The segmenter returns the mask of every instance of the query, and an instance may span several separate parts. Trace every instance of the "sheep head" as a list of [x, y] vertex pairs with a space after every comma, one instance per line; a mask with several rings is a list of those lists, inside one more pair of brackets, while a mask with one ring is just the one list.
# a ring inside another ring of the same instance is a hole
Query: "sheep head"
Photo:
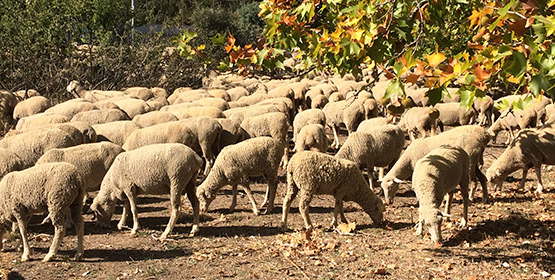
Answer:
[[384, 178], [382, 182], [381, 183], [381, 188], [383, 189], [384, 195], [385, 204], [389, 204], [393, 203], [393, 200], [399, 188], [399, 184], [403, 181], [396, 178], [390, 179], [388, 179]]
[[115, 209], [115, 201], [113, 201], [107, 197], [102, 195], [99, 193], [91, 205], [90, 208], [95, 216], [98, 225], [105, 228], [108, 228], [110, 224], [111, 218]]
[[197, 188], [197, 192], [196, 192], [199, 203], [199, 207], [201, 212], [206, 212], [210, 203], [214, 200], [215, 196], [210, 193], [207, 189], [202, 187], [202, 185]]
[[429, 234], [430, 232], [431, 239], [434, 243], [440, 245], [442, 241], [441, 229], [441, 225], [443, 220], [444, 214], [436, 208], [430, 211], [425, 210], [420, 212], [422, 226], [428, 229]]

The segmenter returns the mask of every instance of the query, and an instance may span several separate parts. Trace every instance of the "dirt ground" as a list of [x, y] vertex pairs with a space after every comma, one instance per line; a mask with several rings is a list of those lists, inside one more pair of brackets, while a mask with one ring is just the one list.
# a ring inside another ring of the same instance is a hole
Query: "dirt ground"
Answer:
[[[443, 223], [442, 229], [445, 242], [442, 247], [434, 246], [427, 235], [423, 238], [414, 234], [418, 203], [409, 184], [403, 185], [395, 201], [385, 212], [386, 225], [378, 228], [356, 204], [345, 203], [347, 219], [356, 224], [355, 232], [344, 234], [330, 228], [334, 200], [328, 196], [319, 196], [313, 199], [310, 210], [312, 220], [317, 229], [309, 235], [303, 231], [303, 223], [294, 200], [289, 220], [290, 232], [280, 231], [281, 202], [285, 192], [285, 179], [283, 171], [273, 214], [255, 216], [245, 195], [239, 196], [237, 209], [233, 214], [227, 211], [231, 201], [231, 188], [224, 188], [212, 204], [208, 213], [201, 214], [200, 234], [196, 237], [188, 237], [192, 220], [190, 203], [183, 198], [184, 212], [168, 241], [161, 243], [155, 239], [164, 229], [169, 217], [169, 201], [167, 196], [144, 196], [139, 199], [139, 213], [142, 229], [137, 236], [131, 237], [128, 230], [119, 232], [115, 227], [122, 207], [117, 208], [110, 229], [102, 229], [95, 225], [91, 214], [85, 214], [85, 256], [83, 262], [73, 262], [72, 257], [75, 252], [76, 238], [72, 229], [68, 231], [55, 262], [40, 263], [51, 243], [53, 230], [51, 225], [39, 225], [42, 217], [32, 218], [29, 234], [33, 250], [32, 261], [23, 263], [18, 260], [22, 254], [18, 234], [8, 233], [4, 246], [6, 252], [0, 253], [0, 279], [216, 279], [227, 278], [250, 279], [343, 279], [363, 278], [374, 279], [555, 279], [555, 263], [555, 172], [544, 170], [543, 175], [546, 191], [541, 196], [534, 192], [537, 181], [533, 172], [529, 172], [529, 178], [524, 189], [517, 188], [521, 173], [515, 172], [500, 192], [491, 191], [492, 199], [488, 204], [481, 203], [481, 190], [477, 194], [478, 199], [470, 206], [469, 227], [463, 230], [457, 226], [463, 208], [460, 195], [456, 196], [451, 221]], [[504, 149], [501, 144], [487, 147], [483, 172]], [[258, 183], [252, 185], [258, 203], [262, 201], [266, 185]]]

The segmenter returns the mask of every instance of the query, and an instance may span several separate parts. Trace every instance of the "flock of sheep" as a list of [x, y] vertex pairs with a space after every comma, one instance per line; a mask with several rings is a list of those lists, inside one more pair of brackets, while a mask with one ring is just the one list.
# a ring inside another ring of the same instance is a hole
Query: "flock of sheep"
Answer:
[[[255, 214], [272, 212], [279, 182], [278, 171], [281, 166], [287, 170], [287, 191], [283, 201], [282, 226], [287, 229], [287, 217], [292, 202], [299, 193], [299, 210], [307, 229], [313, 228], [308, 212], [311, 199], [316, 194], [334, 195], [335, 201], [332, 225], [347, 221], [343, 212], [343, 201], [355, 201], [378, 225], [383, 222], [384, 203], [390, 205], [401, 183], [410, 178], [419, 202], [418, 235], [427, 229], [433, 242], [441, 243], [441, 218], [449, 214], [453, 192], [460, 185], [464, 208], [461, 226], [467, 226], [469, 201], [473, 199], [476, 187], [480, 182], [484, 201], [488, 200], [487, 181], [499, 188], [510, 173], [523, 169], [522, 187], [529, 167], [534, 167], [538, 180], [537, 192], [542, 192], [541, 164], [555, 164], [555, 128], [551, 125], [555, 118], [554, 106], [549, 98], [542, 97], [526, 110], [497, 112], [492, 97], [477, 100], [471, 109], [461, 108], [455, 95], [430, 108], [425, 89], [414, 86], [406, 88], [407, 97], [401, 101], [406, 110], [401, 114], [390, 115], [394, 98], [383, 98], [389, 81], [374, 81], [368, 74], [356, 81], [353, 76], [327, 77], [320, 76], [287, 80], [266, 80], [226, 75], [207, 80], [204, 89], [178, 88], [170, 96], [161, 88], [134, 87], [121, 91], [86, 90], [75, 80], [66, 89], [76, 98], [57, 104], [33, 91], [12, 93], [0, 90], [1, 116], [5, 127], [12, 127], [0, 141], [0, 228], [0, 240], [5, 229], [19, 230], [23, 244], [22, 261], [30, 260], [30, 249], [27, 238], [27, 224], [33, 214], [48, 214], [43, 222], [51, 222], [55, 227], [53, 243], [43, 261], [50, 261], [56, 254], [68, 222], [72, 221], [77, 233], [77, 261], [84, 255], [82, 210], [89, 194], [97, 193], [90, 207], [99, 226], [109, 226], [117, 201], [125, 203], [117, 229], [123, 229], [129, 212], [133, 218], [132, 235], [140, 229], [136, 201], [137, 196], [144, 194], [169, 194], [171, 209], [169, 221], [159, 240], [165, 240], [172, 231], [180, 214], [181, 196], [185, 192], [193, 208], [192, 236], [199, 232], [199, 211], [206, 211], [223, 186], [232, 185], [233, 197], [230, 209], [235, 209], [238, 184], [244, 189]], [[507, 150], [482, 174], [483, 155], [486, 144], [502, 130], [507, 130], [510, 135]], [[268, 183], [262, 204], [256, 203], [249, 186], [251, 178], [263, 176]], [[340, 126], [347, 129], [348, 137], [342, 145], [339, 140]], [[382, 185], [384, 201], [375, 193], [377, 178]], [[333, 130], [333, 143], [327, 137], [327, 128]], [[438, 210], [447, 194], [444, 211]], [[444, 125], [455, 127], [440, 133]], [[407, 135], [412, 142], [405, 148]], [[290, 151], [290, 139], [295, 147]], [[293, 133], [289, 140], [291, 124]]]

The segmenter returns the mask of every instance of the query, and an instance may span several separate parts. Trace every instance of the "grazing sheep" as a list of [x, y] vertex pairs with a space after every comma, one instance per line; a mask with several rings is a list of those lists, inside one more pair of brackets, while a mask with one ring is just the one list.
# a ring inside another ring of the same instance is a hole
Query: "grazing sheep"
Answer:
[[37, 130], [41, 130], [57, 128], [67, 132], [70, 136], [75, 145], [79, 145], [85, 143], [91, 143], [97, 141], [97, 136], [95, 131], [92, 127], [87, 124], [83, 122], [69, 122], [67, 123], [61, 123], [47, 124], [39, 127], [35, 127], [30, 129], [20, 130], [11, 130], [5, 135], [5, 139], [6, 138], [25, 133], [30, 131]]
[[498, 133], [502, 130], [508, 130], [508, 136], [506, 142], [508, 144], [515, 139], [513, 130], [521, 130], [527, 128], [535, 127], [537, 123], [537, 114], [533, 107], [530, 107], [524, 110], [507, 110], [501, 114], [488, 130], [488, 132], [491, 136], [495, 144]]
[[413, 107], [406, 111], [402, 117], [398, 125], [408, 134], [411, 140], [417, 139], [413, 133], [418, 132], [424, 137], [427, 137], [431, 135], [435, 135], [438, 123], [438, 118], [440, 117], [440, 113], [437, 109], [428, 107]]
[[123, 111], [118, 109], [102, 109], [100, 110], [93, 110], [79, 113], [74, 116], [70, 121], [79, 121], [84, 122], [90, 125], [100, 124], [112, 122], [117, 121], [130, 120], [129, 116]]
[[171, 232], [180, 215], [181, 196], [184, 189], [193, 209], [193, 225], [190, 233], [191, 237], [198, 232], [199, 216], [199, 204], [195, 192], [195, 182], [198, 171], [202, 164], [202, 159], [190, 148], [181, 144], [174, 143], [170, 144], [157, 144], [122, 153], [118, 155], [102, 181], [101, 187], [91, 206], [91, 210], [95, 212], [99, 225], [108, 226], [115, 208], [116, 199], [125, 200], [125, 206], [118, 227], [119, 231], [124, 227], [127, 214], [131, 212], [133, 219], [133, 227], [130, 234], [135, 235], [140, 228], [137, 211], [136, 200], [137, 196], [143, 194], [162, 194], [169, 193], [171, 209], [170, 219], [165, 230], [159, 240], [164, 241]]
[[50, 100], [45, 97], [41, 96], [34, 96], [20, 102], [15, 106], [13, 113], [13, 119], [17, 121], [22, 118], [37, 114], [43, 112], [51, 106]]
[[282, 113], [274, 112], [276, 113], [269, 113], [258, 116], [252, 117], [247, 118], [241, 122], [241, 126], [250, 138], [264, 136], [269, 136], [277, 140], [281, 143], [284, 150], [283, 157], [283, 166], [286, 166], [288, 161], [288, 137], [287, 133], [289, 128], [289, 124], [286, 116]]
[[375, 117], [377, 118], [373, 118], [362, 121], [359, 125], [356, 131], [358, 131], [365, 132], [374, 128], [375, 127], [383, 126], [389, 124], [390, 120], [386, 118], [382, 117]]
[[227, 146], [238, 143], [248, 138], [248, 136], [237, 120], [229, 119], [224, 119], [220, 118], [216, 120], [221, 124], [222, 130], [220, 136], [219, 149], [222, 149]]
[[344, 159], [340, 159], [323, 153], [315, 152], [306, 151], [294, 154], [287, 168], [287, 193], [283, 201], [282, 226], [285, 230], [287, 227], [287, 218], [291, 204], [300, 189], [299, 211], [304, 221], [306, 230], [311, 230], [313, 227], [309, 217], [309, 207], [312, 197], [320, 194], [333, 195], [335, 198], [334, 216], [332, 222], [332, 226], [337, 226], [339, 221], [346, 223], [347, 221], [343, 212], [343, 201], [353, 201], [360, 205], [376, 224], [381, 224], [383, 220], [384, 205], [380, 198], [374, 193], [365, 180], [356, 163]]
[[173, 105], [173, 104], [188, 103], [204, 98], [211, 97], [211, 96], [206, 90], [202, 89], [197, 89], [195, 90], [191, 90], [180, 92], [174, 91], [174, 93], [168, 97], [168, 102]]
[[405, 141], [405, 135], [399, 127], [394, 125], [387, 125], [377, 127], [361, 132], [355, 132], [351, 133], [339, 151], [337, 152], [336, 157], [350, 160], [358, 164], [361, 170], [367, 167], [370, 188], [374, 189], [372, 177], [374, 167], [390, 167], [397, 161], [404, 147]]
[[[184, 109], [182, 112], [190, 116], [191, 117], [200, 117], [221, 118], [225, 118], [223, 111], [215, 107], [191, 107]], [[179, 119], [183, 119], [183, 116], [182, 118]]]
[[418, 139], [412, 142], [382, 180], [381, 186], [383, 190], [386, 204], [392, 203], [395, 195], [399, 188], [399, 183], [411, 176], [413, 170], [417, 160], [423, 157], [434, 148], [446, 143], [455, 146], [461, 146], [470, 157], [470, 167], [469, 172], [471, 180], [474, 182], [474, 188], [470, 191], [472, 200], [478, 179], [482, 187], [483, 193], [483, 201], [487, 202], [488, 197], [486, 177], [480, 170], [479, 167], [483, 162], [483, 153], [485, 149], [485, 145], [489, 142], [489, 137], [484, 128], [474, 125], [466, 125], [457, 127], [430, 138]]
[[146, 101], [145, 101], [141, 99], [127, 98], [125, 99], [119, 100], [114, 102], [128, 117], [128, 119], [133, 119], [135, 116], [146, 113], [150, 111], [150, 108]]
[[208, 92], [212, 97], [216, 98], [220, 98], [228, 102], [231, 101], [231, 97], [230, 96], [225, 90], [221, 89], [210, 89], [212, 90], [208, 90]]
[[[375, 99], [371, 98], [366, 98], [368, 99], [364, 99], [363, 103], [364, 108], [365, 112], [365, 118], [366, 120], [378, 117], [379, 113], [379, 107], [378, 103]], [[360, 97], [359, 95], [359, 99], [363, 100]]]
[[442, 241], [441, 226], [443, 215], [439, 208], [446, 194], [450, 194], [446, 204], [446, 211], [449, 215], [452, 198], [454, 191], [458, 184], [460, 186], [463, 200], [463, 216], [461, 220], [461, 227], [466, 227], [468, 220], [468, 214], [469, 156], [461, 147], [443, 145], [438, 148], [432, 150], [424, 157], [416, 162], [413, 174], [413, 188], [419, 201], [419, 221], [417, 231], [417, 235], [423, 234], [423, 227], [427, 227], [430, 233], [432, 241], [439, 245]]
[[277, 174], [280, 161], [283, 155], [283, 147], [281, 142], [269, 137], [258, 137], [243, 141], [237, 144], [230, 145], [221, 150], [210, 173], [203, 183], [198, 186], [196, 194], [199, 200], [201, 211], [206, 211], [209, 205], [214, 199], [218, 190], [225, 185], [231, 185], [233, 188], [233, 197], [230, 211], [233, 211], [236, 205], [237, 185], [241, 185], [245, 190], [250, 201], [255, 215], [259, 215], [259, 211], [256, 202], [253, 197], [249, 185], [249, 177], [264, 176], [268, 183], [265, 201], [268, 205], [265, 213], [270, 213], [273, 208], [278, 182]]
[[504, 180], [506, 179], [508, 175], [519, 169], [523, 170], [522, 178], [519, 187], [523, 189], [529, 168], [534, 167], [535, 172], [538, 179], [537, 192], [542, 193], [544, 188], [542, 183], [541, 172], [541, 164], [555, 165], [555, 127], [552, 123], [541, 128], [535, 129], [526, 129], [519, 132], [514, 140], [506, 149], [498, 159], [494, 161], [488, 169], [486, 173], [487, 180], [495, 185], [496, 189], [500, 190]]
[[333, 92], [337, 92], [338, 90], [337, 86], [333, 84], [323, 83], [318, 85], [317, 85], [311, 89], [321, 89], [323, 94], [328, 98]]
[[168, 96], [168, 94], [166, 90], [162, 88], [158, 87], [152, 87], [154, 88], [150, 88], [150, 89], [154, 96], [156, 98], [160, 97], [166, 99]]
[[116, 109], [121, 110], [120, 107], [115, 104], [113, 99], [109, 99], [98, 102], [94, 103], [94, 104], [97, 108], [98, 109]]
[[296, 109], [292, 100], [287, 98], [273, 98], [262, 101], [257, 104], [257, 106], [261, 106], [272, 105], [279, 108], [280, 109], [279, 111], [285, 114], [288, 118], [290, 122], [290, 124], [292, 124], [294, 116], [297, 114]]
[[[20, 157], [14, 152], [8, 149], [2, 148], [0, 148], [0, 178], [2, 178], [7, 174], [13, 171], [18, 171], [24, 169], [24, 166], [22, 161]], [[1, 237], [0, 240], [1, 242]]]
[[360, 122], [364, 121], [364, 108], [362, 104], [359, 100], [351, 101], [343, 100], [341, 101], [328, 103], [323, 109], [324, 114], [325, 113], [327, 125], [332, 128], [334, 136], [334, 142], [330, 145], [336, 149], [340, 148], [339, 147], [338, 130], [341, 124], [345, 125], [349, 134], [355, 132]]
[[76, 145], [76, 144], [70, 135], [66, 132], [58, 128], [52, 128], [54, 129], [42, 130], [31, 130], [27, 132], [9, 137], [0, 140], [0, 148], [8, 149], [18, 155], [22, 159], [23, 168], [27, 168], [33, 166], [40, 157], [46, 152], [51, 149], [68, 147]]
[[297, 110], [301, 110], [306, 109], [304, 102], [306, 92], [310, 89], [310, 84], [302, 82], [297, 82], [289, 84], [289, 86], [294, 92], [294, 100], [295, 106]]
[[297, 114], [294, 119], [293, 124], [293, 141], [296, 141], [296, 136], [305, 125], [312, 124], [321, 124], [325, 129], [326, 121], [326, 117], [323, 111], [319, 109], [307, 109]]
[[72, 126], [79, 130], [83, 136], [84, 141], [82, 142], [85, 143], [92, 143], [97, 142], [97, 134], [94, 128], [90, 125], [84, 122], [80, 122], [74, 121], [68, 123], [56, 124], [52, 126], [55, 127], [62, 129], [63, 131], [65, 126]]
[[230, 97], [230, 101], [236, 101], [240, 99], [241, 97], [249, 95], [249, 94], [248, 90], [243, 87], [237, 87], [229, 89], [228, 88], [227, 92]]
[[37, 96], [41, 96], [41, 95], [37, 90], [33, 89], [29, 89], [25, 90], [19, 90], [13, 93], [19, 98], [22, 99], [26, 99]]
[[325, 95], [321, 94], [319, 95], [315, 95], [312, 99], [310, 104], [310, 108], [315, 109], [322, 109], [326, 106], [325, 105], [329, 103], [329, 101], [327, 97]]
[[452, 126], [456, 126], [472, 124], [477, 117], [477, 112], [473, 107], [466, 109], [468, 108], [461, 107], [461, 104], [457, 102], [451, 102], [449, 103], [438, 103], [433, 107], [439, 111], [439, 124], [440, 131], [444, 132], [444, 125]]
[[163, 107], [169, 105], [169, 103], [166, 98], [162, 97], [155, 97], [155, 98], [147, 100], [146, 102], [151, 111], [158, 111]]
[[87, 194], [89, 192], [98, 191], [100, 188], [101, 182], [117, 155], [125, 151], [119, 145], [108, 142], [85, 144], [67, 148], [55, 149], [50, 150], [40, 157], [36, 165], [53, 162], [67, 162], [76, 166], [83, 182], [84, 200], [86, 200]]
[[224, 111], [230, 108], [228, 102], [220, 98], [215, 98], [211, 97], [209, 98], [205, 98], [194, 101], [190, 103], [191, 106], [204, 107], [214, 107], [219, 109], [222, 111]]
[[169, 112], [156, 111], [152, 111], [144, 114], [138, 115], [133, 118], [133, 122], [134, 122], [141, 127], [147, 127], [161, 123], [171, 122], [172, 121], [177, 121], [178, 119], [176, 116]]
[[5, 128], [13, 126], [13, 121], [14, 121], [13, 117], [14, 109], [19, 101], [19, 97], [10, 92], [0, 90], [0, 121]]
[[208, 117], [197, 117], [180, 121], [194, 133], [196, 139], [192, 145], [187, 145], [190, 147], [203, 157], [206, 163], [203, 175], [207, 176], [214, 162], [216, 153], [218, 154], [220, 147], [219, 148], [220, 136], [222, 131], [222, 127], [216, 119]]
[[317, 151], [326, 153], [329, 145], [329, 140], [327, 137], [324, 126], [320, 124], [306, 124], [299, 132], [295, 141], [295, 145], [294, 152], [299, 152], [307, 150]]
[[122, 146], [124, 150], [129, 151], [148, 145], [163, 143], [177, 143], [184, 144], [192, 148], [197, 141], [197, 136], [187, 125], [184, 121], [175, 121], [173, 122], [163, 123], [148, 127], [135, 130], [131, 132]]
[[75, 101], [70, 100], [65, 102], [57, 104], [43, 112], [46, 114], [56, 114], [65, 116], [68, 120], [72, 119], [74, 115], [78, 113], [98, 109], [97, 106], [89, 102]]
[[258, 103], [267, 99], [269, 99], [271, 98], [268, 94], [264, 93], [257, 93], [250, 95], [241, 97], [240, 99], [235, 102], [242, 104], [241, 105], [240, 107], [250, 106]]
[[18, 130], [28, 130], [36, 128], [44, 127], [46, 125], [69, 122], [69, 120], [66, 116], [62, 115], [54, 114], [39, 113], [37, 114], [22, 118], [17, 122], [15, 129]]
[[233, 108], [228, 110], [224, 111], [224, 114], [227, 118], [236, 120], [241, 123], [245, 118], [257, 116], [268, 113], [275, 112], [281, 112], [284, 114], [288, 114], [286, 112], [282, 112], [278, 107], [274, 105], [265, 105], [263, 106], [258, 105], [254, 106]]
[[[0, 182], [0, 226], [4, 229], [12, 222], [17, 221], [23, 245], [23, 253], [20, 261], [29, 261], [31, 252], [27, 234], [27, 224], [33, 213], [48, 211], [50, 219], [54, 227], [54, 237], [48, 252], [42, 262], [50, 261], [57, 253], [61, 241], [65, 232], [64, 226], [67, 212], [70, 212], [77, 235], [77, 251], [74, 260], [79, 261], [84, 253], [83, 244], [84, 226], [82, 216], [82, 183], [77, 169], [74, 165], [67, 163], [52, 163], [48, 164], [38, 165], [22, 171], [12, 172], [6, 175]], [[3, 230], [0, 230], [0, 241], [2, 238]]]
[[116, 121], [112, 122], [103, 124], [92, 125], [93, 128], [96, 132], [98, 141], [108, 141], [118, 145], [123, 146], [125, 142], [131, 133], [136, 130], [141, 129], [141, 127], [132, 121]]

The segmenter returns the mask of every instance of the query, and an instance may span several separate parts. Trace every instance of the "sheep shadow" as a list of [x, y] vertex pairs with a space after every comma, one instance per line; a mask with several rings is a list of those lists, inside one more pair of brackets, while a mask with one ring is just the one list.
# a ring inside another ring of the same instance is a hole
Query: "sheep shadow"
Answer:
[[201, 237], [233, 237], [238, 236], [238, 237], [261, 236], [272, 236], [280, 234], [284, 232], [281, 227], [269, 226], [265, 225], [263, 226], [201, 226], [198, 236]]
[[[108, 261], [117, 262], [138, 261], [158, 259], [171, 259], [193, 255], [190, 251], [187, 250], [181, 249], [165, 250], [155, 250], [133, 249], [86, 249], [83, 258], [80, 262], [93, 262]], [[75, 253], [75, 250], [59, 250], [57, 259], [72, 259]], [[49, 247], [39, 248], [34, 247], [33, 250], [42, 254], [47, 254]]]

